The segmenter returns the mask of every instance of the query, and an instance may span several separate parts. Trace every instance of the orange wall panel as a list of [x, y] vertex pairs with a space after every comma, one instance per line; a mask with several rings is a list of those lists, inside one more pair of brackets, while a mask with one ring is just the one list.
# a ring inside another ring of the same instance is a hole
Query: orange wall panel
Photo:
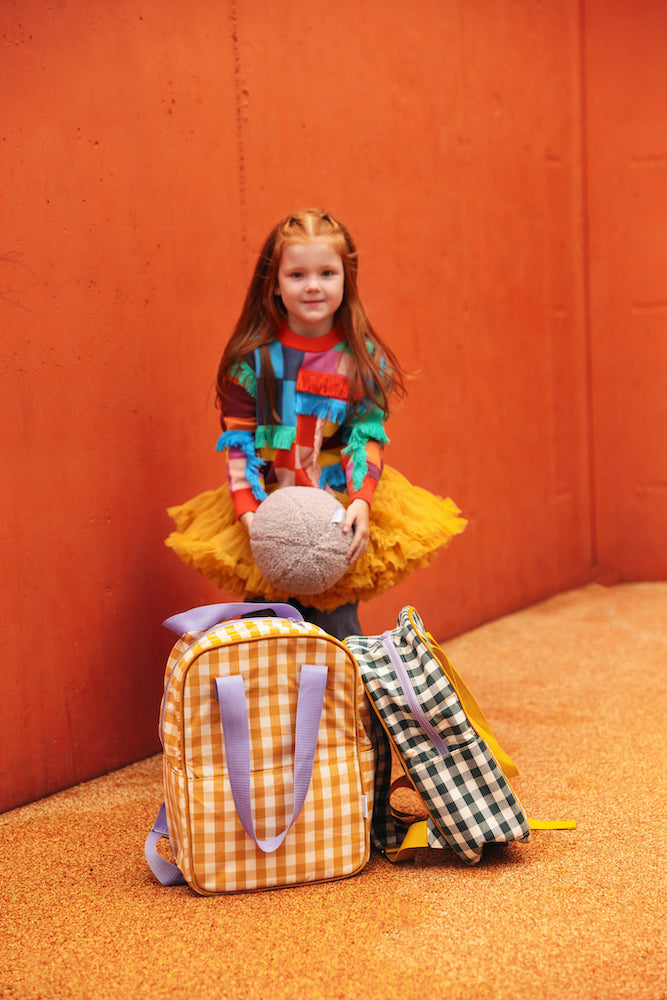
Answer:
[[142, 16], [135, 5], [67, 2], [56, 7], [35, 2], [15, 4], [4, 25], [2, 127], [3, 244], [0, 253], [3, 364], [0, 374], [4, 426], [1, 495], [6, 528], [2, 568], [3, 605], [10, 662], [3, 674], [0, 806], [33, 799], [154, 750], [162, 664], [169, 642], [159, 625], [166, 613], [205, 594], [199, 581], [189, 581], [161, 544], [168, 527], [165, 511], [183, 478], [186, 491], [216, 473], [202, 428], [209, 425], [210, 378], [219, 350], [214, 336], [231, 279], [239, 237], [237, 171], [226, 153], [237, 137], [233, 103], [218, 102], [219, 92], [231, 85], [233, 62], [226, 12], [197, 20], [185, 16], [181, 3], [148, 4]]
[[[582, 282], [581, 125], [579, 10], [577, 4], [425, 3], [415, 20], [407, 3], [374, 1], [355, 7], [353, 37], [339, 8], [291, 6], [272, 22], [274, 45], [266, 45], [272, 5], [240, 7], [237, 27], [242, 66], [244, 170], [251, 248], [257, 248], [275, 211], [308, 201], [323, 202], [347, 221], [361, 248], [361, 288], [372, 319], [409, 366], [421, 372], [410, 397], [391, 420], [388, 458], [418, 484], [455, 497], [471, 520], [467, 533], [428, 571], [364, 608], [361, 621], [368, 630], [380, 628], [410, 598], [420, 605], [441, 635], [534, 600], [591, 571], [590, 465], [586, 400], [586, 334]], [[363, 42], [380, 25], [382, 42], [370, 52]], [[303, 38], [296, 71], [293, 39]], [[531, 469], [519, 482], [509, 471]]]
[[600, 0], [588, 4], [587, 58], [588, 104], [588, 179], [592, 348], [596, 377], [591, 390], [595, 411], [596, 480], [598, 517], [598, 542], [604, 560], [622, 580], [664, 579], [667, 574], [667, 449], [663, 430], [667, 424], [667, 135], [664, 122], [667, 103], [667, 5], [649, 0], [624, 0], [610, 7]]
[[162, 673], [170, 639], [159, 624], [169, 613], [223, 596], [162, 545], [170, 527], [165, 509], [221, 481], [213, 381], [218, 358], [240, 308], [257, 250], [272, 223], [293, 208], [320, 202], [347, 221], [361, 249], [361, 292], [373, 322], [417, 376], [407, 399], [390, 419], [387, 459], [415, 482], [456, 499], [471, 523], [432, 566], [361, 609], [366, 631], [385, 629], [405, 602], [416, 603], [432, 631], [443, 638], [602, 573], [652, 576], [665, 570], [664, 460], [652, 429], [665, 421], [663, 139], [660, 115], [664, 103], [663, 6], [644, 1], [642, 25], [634, 24], [628, 0], [609, 18], [602, 0], [530, 3], [507, 0], [424, 0], [418, 10], [407, 0], [260, 2], [63, 0], [56, 6], [18, 0], [5, 15], [1, 126], [3, 215], [0, 279], [4, 364], [0, 372], [5, 433], [0, 488], [8, 538], [1, 570], [9, 667], [3, 673], [0, 809], [28, 801], [155, 751]]

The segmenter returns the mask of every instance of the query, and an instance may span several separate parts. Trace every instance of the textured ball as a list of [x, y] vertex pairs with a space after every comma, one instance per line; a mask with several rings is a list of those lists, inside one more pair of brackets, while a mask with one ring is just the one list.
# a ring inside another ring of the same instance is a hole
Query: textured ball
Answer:
[[351, 536], [343, 534], [342, 530], [346, 509], [330, 494], [318, 488], [291, 486], [276, 490], [261, 503], [253, 518], [250, 534], [250, 544], [254, 558], [261, 573], [273, 586], [294, 596], [320, 594], [336, 583], [347, 570], [346, 554], [351, 543]]

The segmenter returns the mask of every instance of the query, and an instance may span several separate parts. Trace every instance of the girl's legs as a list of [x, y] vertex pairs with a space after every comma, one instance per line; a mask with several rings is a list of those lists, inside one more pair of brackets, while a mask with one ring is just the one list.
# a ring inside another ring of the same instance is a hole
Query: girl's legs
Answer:
[[331, 635], [341, 640], [350, 635], [362, 635], [358, 615], [358, 602], [344, 604], [328, 612], [322, 611], [313, 607], [304, 606], [294, 599], [290, 599], [289, 603], [300, 611], [304, 619], [318, 626]]
[[[362, 635], [358, 615], [358, 602], [344, 604], [326, 613], [316, 608], [302, 605], [299, 601], [293, 598], [289, 598], [288, 603], [301, 613], [305, 621], [315, 624], [331, 635], [341, 640], [350, 635]], [[247, 598], [245, 602], [272, 603], [262, 597]]]

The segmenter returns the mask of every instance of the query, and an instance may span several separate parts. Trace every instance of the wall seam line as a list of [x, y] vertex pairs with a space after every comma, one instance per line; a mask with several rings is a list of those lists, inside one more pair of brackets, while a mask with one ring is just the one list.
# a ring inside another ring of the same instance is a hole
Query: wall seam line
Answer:
[[596, 424], [595, 414], [591, 301], [590, 250], [589, 150], [587, 129], [588, 123], [588, 78], [586, 60], [586, 0], [579, 0], [579, 129], [581, 182], [580, 187], [581, 206], [582, 272], [582, 304], [584, 331], [586, 375], [586, 392], [588, 455], [588, 472], [590, 505], [591, 569], [596, 570], [601, 567], [600, 521], [598, 506], [599, 499], [598, 482], [596, 473], [597, 457]]
[[239, 33], [239, 17], [237, 0], [230, 0], [230, 21], [232, 46], [235, 113], [236, 143], [236, 152], [238, 172], [241, 238], [243, 250], [248, 250], [248, 223], [246, 169], [244, 133], [245, 129], [245, 120], [244, 107], [247, 102], [247, 88], [243, 86]]

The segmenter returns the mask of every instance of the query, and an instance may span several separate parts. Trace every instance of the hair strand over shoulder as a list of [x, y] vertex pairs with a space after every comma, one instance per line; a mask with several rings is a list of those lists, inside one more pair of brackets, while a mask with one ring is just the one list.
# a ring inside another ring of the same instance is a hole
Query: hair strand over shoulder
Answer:
[[352, 372], [348, 404], [353, 411], [365, 400], [372, 400], [388, 416], [390, 395], [405, 395], [406, 375], [394, 353], [375, 331], [367, 316], [360, 297], [357, 284], [358, 264], [357, 249], [349, 232], [341, 222], [322, 209], [310, 209], [287, 216], [270, 233], [260, 251], [240, 315], [219, 364], [216, 383], [218, 404], [223, 412], [230, 379], [230, 374], [237, 362], [257, 348], [261, 348], [267, 411], [278, 421], [275, 404], [275, 386], [269, 354], [269, 345], [277, 336], [286, 314], [282, 301], [276, 293], [280, 260], [284, 246], [290, 243], [303, 243], [314, 240], [328, 240], [342, 261], [344, 273], [344, 293], [343, 300], [334, 318], [335, 326], [348, 345], [352, 360]]

